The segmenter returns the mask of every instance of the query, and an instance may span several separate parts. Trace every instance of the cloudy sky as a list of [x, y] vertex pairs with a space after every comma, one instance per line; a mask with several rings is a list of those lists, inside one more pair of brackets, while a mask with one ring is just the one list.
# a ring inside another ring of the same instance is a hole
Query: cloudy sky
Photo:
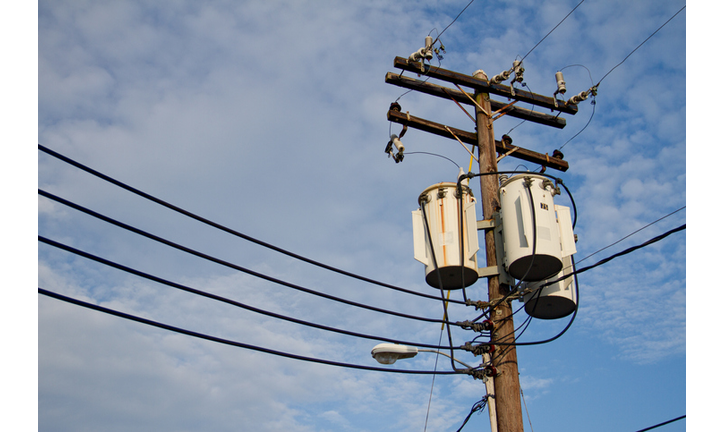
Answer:
[[[37, 21], [37, 131], [40, 144], [115, 179], [217, 223], [286, 250], [353, 273], [427, 294], [439, 294], [424, 282], [424, 267], [413, 259], [411, 216], [420, 193], [431, 184], [455, 180], [459, 166], [467, 168], [470, 157], [458, 142], [412, 129], [403, 138], [408, 155], [397, 165], [383, 151], [390, 135], [401, 128], [386, 121], [387, 108], [396, 99], [410, 114], [473, 132], [475, 126], [454, 102], [412, 92], [384, 83], [396, 55], [405, 57], [422, 46], [426, 35], [438, 37], [446, 52], [431, 64], [466, 74], [482, 68], [492, 77], [524, 56], [525, 86], [535, 93], [553, 95], [556, 71], [563, 70], [570, 96], [601, 81], [597, 96], [581, 103], [577, 116], [564, 115], [568, 126], [561, 130], [505, 117], [494, 122], [496, 139], [507, 132], [518, 146], [543, 153], [561, 148], [571, 168], [560, 176], [571, 191], [578, 211], [578, 260], [585, 266], [687, 223], [686, 9], [632, 54], [633, 50], [686, 4], [682, 1], [585, 1], [553, 32], [536, 46], [580, 1], [576, 0], [475, 2], [461, 1], [85, 1], [39, 1]], [[354, 369], [306, 362], [189, 337], [37, 295], [37, 420], [40, 431], [186, 431], [229, 430], [289, 431], [457, 431], [473, 405], [485, 395], [484, 383], [459, 375], [417, 375]], [[554, 342], [518, 348], [526, 431], [634, 431], [687, 414], [686, 345], [686, 230], [580, 275], [580, 310], [570, 330]], [[145, 273], [281, 315], [375, 337], [437, 345], [441, 332], [440, 324], [398, 317], [313, 295], [190, 255], [40, 196], [37, 201], [38, 235]], [[335, 333], [276, 319], [146, 280], [41, 242], [37, 246], [38, 287], [86, 302], [215, 337], [296, 355], [378, 368], [369, 351], [379, 340]], [[190, 219], [82, 171], [42, 151], [37, 151], [37, 188], [154, 235], [261, 274], [353, 302], [420, 317], [442, 319], [441, 302], [389, 289], [324, 270]], [[533, 321], [519, 337], [524, 342], [542, 341], [562, 331], [569, 319]], [[449, 371], [451, 366], [431, 353], [388, 366], [389, 370]], [[541, 167], [507, 156], [498, 169], [539, 171]], [[464, 430], [489, 430], [488, 411], [473, 415]], [[478, 316], [473, 309], [453, 305], [450, 318], [460, 321]], [[467, 290], [468, 296], [486, 301], [487, 288], [483, 279]], [[475, 336], [461, 330], [453, 333], [457, 346]], [[685, 431], [688, 419], [660, 430]], [[523, 310], [516, 315], [517, 325], [527, 318]], [[462, 354], [463, 362], [480, 362]]]

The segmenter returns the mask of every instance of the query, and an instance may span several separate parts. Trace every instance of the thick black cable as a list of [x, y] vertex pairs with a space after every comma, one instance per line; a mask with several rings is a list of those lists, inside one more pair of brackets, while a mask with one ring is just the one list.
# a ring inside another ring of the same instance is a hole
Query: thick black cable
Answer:
[[572, 225], [574, 229], [577, 223], [577, 207], [572, 194], [561, 178], [556, 177], [546, 173], [535, 172], [515, 170], [510, 171], [499, 171], [484, 173], [468, 173], [458, 179], [458, 183], [466, 178], [471, 179], [475, 177], [490, 175], [510, 174], [511, 175], [534, 175], [546, 177], [554, 181], [556, 185], [562, 186], [566, 192], [570, 200], [573, 211], [573, 216]]
[[685, 229], [685, 224], [681, 226], [651, 239], [641, 244], [628, 249], [605, 259], [591, 266], [577, 270], [573, 260], [573, 271], [569, 274], [565, 276], [541, 285], [537, 289], [541, 289], [545, 287], [561, 281], [569, 277], [573, 276], [576, 290], [576, 304], [571, 319], [566, 327], [560, 333], [553, 337], [542, 341], [530, 342], [517, 342], [512, 344], [506, 343], [496, 343], [496, 345], [512, 345], [521, 346], [536, 345], [550, 342], [562, 336], [572, 325], [579, 309], [580, 302], [578, 274], [599, 266], [613, 259], [630, 253], [634, 251], [662, 240], [672, 234]]
[[651, 430], [674, 422], [686, 418], [686, 415], [682, 415], [682, 416], [675, 418], [659, 424], [640, 430], [636, 432], [643, 432]]
[[574, 276], [602, 265], [614, 259], [628, 254], [662, 240], [672, 234], [686, 229], [686, 223], [680, 226], [664, 233], [636, 246], [634, 246], [625, 250], [610, 256], [592, 265], [573, 272], [555, 280], [547, 282], [539, 287], [543, 288], [563, 280], [573, 275]]
[[[573, 262], [573, 266], [574, 270], [573, 274], [575, 286], [576, 294], [576, 298], [575, 307], [570, 320], [564, 329], [554, 336], [550, 338], [541, 341], [527, 342], [503, 343], [495, 343], [496, 345], [509, 346], [525, 346], [538, 345], [548, 343], [553, 341], [559, 338], [569, 330], [573, 323], [577, 315], [579, 308], [580, 303], [580, 299], [577, 276], [575, 270], [575, 262]], [[542, 285], [539, 289], [543, 289]]]
[[[421, 297], [437, 300], [436, 296], [429, 295], [378, 281], [359, 275], [316, 261], [281, 248], [257, 239], [188, 211], [151, 195], [80, 163], [38, 143], [38, 149], [51, 156], [103, 180], [141, 197], [174, 211], [183, 215], [230, 234], [285, 255], [318, 267], [372, 284]], [[464, 304], [464, 302], [452, 301], [455, 303]]]
[[[420, 204], [423, 218], [430, 248], [435, 271], [437, 275], [444, 313], [445, 322], [448, 318], [448, 309], [444, 294], [442, 278], [437, 261], [434, 248], [434, 244], [432, 240], [426, 209], [427, 200], [421, 200]], [[449, 325], [444, 325], [447, 329], [449, 345], [451, 348], [453, 345], [451, 329]], [[450, 360], [453, 370], [458, 370], [455, 364], [454, 353], [452, 349], [451, 351]]]
[[486, 406], [489, 395], [486, 395], [479, 401], [474, 404], [460, 427], [457, 431], [457, 432], [461, 432], [463, 428], [467, 423], [472, 415], [476, 412], [481, 410]]
[[[459, 235], [458, 239], [460, 244], [460, 252], [461, 272], [461, 288], [463, 296], [463, 300], [468, 303], [465, 284], [465, 266], [464, 264], [467, 259], [464, 252], [465, 238], [463, 226], [464, 226], [464, 214], [463, 191], [461, 183], [459, 181], [456, 188], [457, 192], [458, 209], [459, 219], [458, 218], [459, 227], [458, 231]], [[471, 227], [467, 228], [471, 230]]]
[[[210, 293], [181, 284], [156, 276], [138, 270], [72, 247], [48, 238], [39, 235], [38, 240], [43, 243], [66, 251], [85, 258], [130, 274], [140, 277], [177, 289], [224, 303], [259, 314], [305, 326], [316, 328], [322, 330], [360, 338], [389, 342], [398, 344], [409, 345], [434, 349], [451, 349], [447, 346], [421, 344], [421, 343], [403, 341], [382, 337], [374, 336], [340, 329], [294, 318], [257, 308], [225, 297]], [[457, 347], [452, 347], [452, 349], [462, 349]]]
[[596, 251], [592, 253], [578, 261], [579, 263], [617, 244], [639, 232], [665, 219], [686, 208], [686, 206], [683, 206], [678, 209], [648, 224], [643, 226], [611, 244]]
[[340, 367], [372, 371], [407, 374], [438, 375], [446, 375], [459, 374], [455, 371], [429, 371], [407, 370], [391, 369], [376, 367], [372, 367], [302, 356], [252, 345], [212, 336], [154, 321], [72, 298], [38, 287], [38, 293], [55, 299], [129, 320], [189, 336], [214, 342], [269, 354], [292, 359]]
[[[577, 208], [571, 192], [561, 179], [544, 173], [531, 173], [527, 171], [495, 171], [497, 172], [483, 173], [469, 173], [461, 176], [458, 180], [458, 184], [466, 178], [470, 179], [476, 177], [488, 175], [511, 174], [523, 174], [521, 175], [529, 174], [547, 177], [554, 180], [556, 185], [560, 184], [566, 191], [569, 197], [574, 213], [572, 224], [572, 227], [575, 228], [577, 221]], [[482, 314], [472, 321], [476, 321], [486, 316], [496, 307], [509, 297], [517, 292], [517, 289], [512, 289], [494, 305], [490, 307]], [[534, 225], [534, 244], [535, 242], [535, 222]], [[530, 207], [534, 208], [533, 203]], [[532, 200], [532, 196], [528, 197]], [[530, 266], [526, 273], [530, 270]], [[516, 287], [520, 285], [520, 282]]]
[[[383, 309], [355, 302], [326, 294], [269, 276], [200, 252], [173, 242], [100, 214], [94, 211], [39, 189], [39, 194], [94, 217], [145, 237], [187, 253], [221, 265], [236, 270], [240, 271], [261, 279], [290, 288], [338, 302], [357, 307], [404, 318], [435, 323], [446, 323], [447, 321], [430, 318], [419, 317]], [[458, 325], [455, 322], [450, 324]]]

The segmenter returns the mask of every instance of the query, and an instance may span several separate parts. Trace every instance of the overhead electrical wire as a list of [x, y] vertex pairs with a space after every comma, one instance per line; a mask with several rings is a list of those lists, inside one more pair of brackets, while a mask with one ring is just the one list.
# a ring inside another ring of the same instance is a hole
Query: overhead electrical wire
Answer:
[[[434, 46], [440, 39], [442, 35], [448, 28], [452, 26], [463, 13], [475, 0], [471, 0], [445, 28], [440, 32], [438, 34], [431, 44], [430, 46]], [[396, 102], [398, 101], [407, 94], [414, 90], [410, 89], [401, 94], [395, 101]], [[443, 57], [438, 56], [438, 68], [441, 64], [440, 59]], [[430, 78], [429, 76], [422, 82], [426, 82]], [[432, 33], [435, 28], [429, 32]], [[391, 128], [391, 122], [390, 125]]]
[[618, 67], [622, 64], [635, 52], [650, 39], [660, 30], [676, 17], [676, 16], [686, 8], [686, 5], [685, 5], [680, 9], [663, 24], [658, 28], [642, 42], [632, 51], [619, 63], [616, 65], [603, 76], [595, 86], [598, 87], [605, 78]]
[[[552, 176], [544, 173], [534, 173], [538, 176], [543, 176], [555, 180], [556, 184], [563, 186], [569, 196], [574, 213], [572, 224], [573, 228], [575, 228], [577, 221], [577, 209], [572, 195], [570, 191], [565, 185], [561, 179]], [[477, 321], [484, 317], [489, 315], [495, 308], [514, 294], [517, 293], [517, 289], [525, 278], [525, 276], [523, 276], [518, 284], [492, 306], [488, 307], [486, 311], [475, 319], [472, 321]], [[484, 173], [470, 173], [461, 175], [458, 181], [458, 186], [464, 178], [470, 179], [476, 177], [488, 175], [511, 174], [519, 174], [523, 175], [528, 174], [534, 174], [529, 172], [513, 171], [496, 171], [498, 172]], [[536, 233], [535, 212], [532, 213], [533, 221], [532, 225], [533, 229], [532, 238], [533, 236], [533, 255], [535, 255], [535, 246], [537, 237]], [[530, 190], [526, 188], [531, 202], [531, 209], [535, 208]], [[532, 259], [525, 273], [526, 275], [532, 267], [533, 261]]]
[[686, 414], [658, 424], [647, 428], [636, 431], [637, 432], [643, 432], [647, 431], [666, 425], [683, 419], [686, 418]]
[[[593, 90], [598, 88], [604, 79], [618, 67], [624, 63], [628, 58], [665, 26], [682, 11], [687, 7], [685, 5], [680, 9], [671, 17], [651, 34], [632, 51], [620, 62], [611, 69], [599, 80], [597, 84], [592, 85], [590, 90], [593, 94], [591, 103], [593, 107], [588, 121], [584, 127], [577, 133], [562, 145], [558, 148], [560, 150], [566, 145], [582, 133], [590, 124], [594, 115], [596, 106], [595, 92]], [[589, 75], [590, 77], [590, 70]]]
[[509, 175], [533, 175], [546, 177], [554, 181], [558, 186], [558, 184], [562, 186], [566, 192], [570, 200], [573, 211], [573, 216], [572, 225], [575, 229], [577, 222], [577, 207], [572, 194], [563, 181], [563, 180], [554, 176], [544, 173], [525, 171], [511, 170], [513, 171], [500, 171], [484, 173], [468, 173], [461, 176], [458, 180], [458, 183], [465, 179], [471, 179], [477, 177], [489, 175], [498, 175], [502, 174]]
[[[570, 320], [566, 327], [554, 337], [540, 341], [530, 342], [518, 342], [512, 343], [494, 342], [495, 345], [509, 346], [508, 345], [522, 346], [537, 345], [550, 342], [562, 336], [571, 326], [578, 312], [580, 303], [580, 296], [578, 292], [579, 286], [577, 278], [579, 274], [604, 264], [614, 259], [628, 254], [642, 248], [662, 240], [674, 233], [684, 230], [686, 226], [685, 224], [681, 226], [664, 233], [636, 246], [627, 249], [602, 260], [593, 265], [577, 270], [575, 264], [575, 260], [573, 263], [573, 271], [567, 275], [545, 283], [537, 287], [538, 290], [545, 288], [545, 287], [561, 281], [569, 277], [573, 276], [576, 292], [576, 304]], [[502, 299], [501, 302], [515, 291], [511, 290], [511, 293]], [[496, 307], [492, 306], [491, 310]]]
[[[337, 268], [292, 252], [247, 235], [193, 213], [122, 182], [74, 160], [38, 143], [38, 149], [43, 152], [74, 167], [143, 198], [190, 218], [227, 233], [290, 257], [327, 270], [368, 283], [425, 298], [437, 300], [437, 297], [378, 281]], [[450, 302], [463, 304], [465, 303], [454, 300]]]
[[409, 370], [394, 369], [366, 366], [309, 357], [294, 354], [221, 338], [189, 330], [155, 321], [83, 301], [69, 297], [38, 287], [38, 293], [59, 300], [76, 305], [125, 319], [193, 337], [222, 344], [264, 353], [297, 360], [346, 368], [392, 373], [411, 374], [429, 375], [433, 374], [440, 375], [451, 375], [460, 373], [455, 371], [431, 371]]
[[625, 250], [610, 256], [590, 266], [575, 270], [572, 273], [552, 281], [547, 282], [539, 287], [540, 289], [563, 280], [569, 277], [577, 275], [600, 266], [614, 259], [628, 254], [662, 240], [675, 233], [686, 229], [686, 224], [685, 224], [668, 231], [641, 244], [629, 248]]
[[522, 61], [538, 47], [550, 34], [554, 31], [573, 13], [585, 0], [581, 0], [566, 16], [537, 43], [521, 60]]
[[592, 120], [595, 113], [596, 105], [596, 100], [594, 95], [592, 98], [591, 104], [593, 108], [592, 109], [591, 114], [587, 122], [581, 130], [579, 131], [558, 148], [558, 150], [562, 150], [563, 148], [564, 147], [578, 136], [589, 126]]
[[482, 399], [474, 404], [473, 405], [470, 411], [464, 420], [462, 424], [457, 430], [457, 432], [461, 432], [464, 427], [474, 413], [482, 410], [486, 406], [488, 399], [490, 395], [485, 395]]
[[[39, 235], [37, 240], [46, 244], [127, 273], [186, 292], [204, 297], [259, 314], [305, 326], [311, 327], [322, 330], [360, 338], [383, 341], [400, 344], [417, 346], [434, 349], [450, 349], [451, 347], [446, 346], [422, 344], [415, 342], [409, 342], [382, 337], [369, 335], [340, 329], [294, 318], [244, 304], [240, 302], [165, 279], [115, 262], [64, 244], [59, 242]], [[452, 349], [462, 349], [453, 346]]]
[[433, 45], [438, 41], [440, 37], [450, 26], [457, 21], [457, 20], [465, 11], [475, 0], [471, 0], [459, 13], [452, 21], [452, 22], [445, 27], [442, 32], [440, 32], [435, 40], [432, 45]]
[[634, 231], [620, 239], [594, 252], [583, 258], [578, 261], [579, 263], [607, 249], [617, 244], [639, 232], [667, 218], [686, 208], [686, 206], [683, 206], [678, 209], [650, 223]]
[[430, 152], [416, 151], [418, 152], [405, 152], [405, 156], [413, 155], [418, 154], [422, 154], [434, 156], [442, 158], [447, 160], [454, 164], [456, 168], [460, 168], [460, 165], [459, 165], [451, 159], [445, 156], [438, 154]]
[[[574, 263], [574, 270], [573, 274], [575, 286], [576, 294], [576, 300], [574, 309], [571, 315], [571, 318], [568, 323], [559, 333], [554, 336], [544, 340], [539, 341], [527, 342], [501, 343], [496, 342], [495, 345], [508, 346], [526, 346], [539, 345], [551, 342], [559, 338], [569, 330], [573, 323], [577, 315], [579, 308], [580, 302], [580, 298], [578, 290], [578, 283], [577, 276], [575, 273], [575, 261]], [[542, 289], [542, 286], [537, 289]]]
[[[73, 304], [134, 321], [144, 324], [215, 342], [270, 354], [293, 359], [341, 367], [374, 371], [410, 374], [432, 374], [434, 380], [434, 375], [453, 374], [458, 373], [458, 370], [441, 372], [437, 371], [421, 371], [399, 370], [375, 367], [370, 367], [301, 356], [279, 351], [272, 350], [242, 343], [223, 339], [175, 327], [99, 306], [88, 303], [45, 290], [39, 287], [38, 292], [43, 295]], [[367, 282], [410, 294], [431, 298], [433, 297], [424, 294], [387, 284], [363, 277], [292, 253], [283, 249], [277, 247], [260, 241], [240, 233], [233, 232], [227, 228], [201, 218], [197, 217], [191, 213], [187, 214], [181, 209], [181, 213], [200, 221], [238, 236], [247, 240], [300, 260], [317, 266], [332, 271]], [[600, 261], [592, 266], [586, 267], [576, 271], [566, 277], [574, 276], [604, 264], [617, 257], [622, 256], [661, 240], [676, 232], [680, 231], [686, 228], [686, 224], [669, 231], [646, 242], [640, 245], [633, 247]], [[382, 338], [336, 329], [283, 316], [266, 311], [260, 311], [260, 313], [300, 324], [325, 330], [332, 331], [357, 337], [390, 341], [396, 343], [410, 344], [411, 343], [396, 341], [390, 339]], [[597, 86], [614, 70], [622, 64], [637, 50], [682, 11], [687, 7], [684, 6], [640, 44], [619, 63], [606, 73], [598, 82]], [[529, 55], [586, 0], [582, 0], [566, 16], [523, 57], [523, 60]], [[587, 259], [596, 254], [620, 242], [634, 234], [670, 215], [679, 211], [686, 207], [685, 206], [672, 213], [650, 224], [645, 226], [614, 243], [584, 258]], [[548, 342], [560, 336], [570, 327], [577, 312], [578, 306], [578, 301], [576, 307], [570, 322], [560, 334], [555, 337], [542, 342], [517, 343], [505, 344], [508, 345], [529, 345]], [[482, 409], [487, 401], [487, 395], [482, 400], [474, 405], [460, 429], [461, 430], [472, 414], [476, 411]], [[595, 112], [595, 96], [592, 104], [594, 105], [591, 116], [583, 129], [561, 146], [561, 148], [576, 137], [587, 128], [591, 121]], [[475, 0], [471, 0], [452, 22], [440, 33], [435, 41], [447, 30]], [[406, 318], [419, 319], [432, 322], [440, 322], [444, 325], [448, 325], [448, 334], [450, 330], [449, 325], [456, 325], [445, 320], [437, 321], [415, 317], [399, 315]], [[178, 211], [176, 206], [166, 205], [152, 197], [139, 194], [139, 195], [172, 209]], [[685, 418], [685, 415], [640, 431], [648, 430]], [[411, 344], [418, 346], [436, 348], [448, 348], [452, 350], [452, 346], [446, 347], [418, 344]], [[210, 298], [219, 297], [209, 293], [194, 292], [197, 294], [206, 296]], [[217, 298], [219, 300], [231, 304], [237, 303], [232, 300], [226, 299], [222, 300]], [[240, 307], [250, 310], [256, 309], [245, 305]], [[390, 313], [392, 311], [374, 310], [378, 312]], [[143, 273], [131, 269], [130, 273]], [[336, 301], [340, 301], [342, 299], [330, 298]], [[134, 191], [125, 187], [123, 188], [132, 192]], [[447, 309], [445, 309], [445, 316], [447, 319]], [[554, 281], [543, 286], [551, 285]], [[87, 253], [81, 253], [82, 257]], [[108, 264], [114, 267], [119, 268], [114, 265]], [[42, 195], [40, 189], [38, 193]], [[397, 315], [393, 311], [392, 315]], [[444, 297], [442, 302], [445, 304]], [[43, 195], [49, 198], [51, 196]], [[268, 280], [267, 277], [261, 277]], [[280, 283], [286, 285], [289, 283]], [[44, 242], [48, 243], [45, 238]], [[457, 302], [462, 304], [465, 302]]]
[[[435, 323], [443, 323], [447, 321], [432, 318], [418, 317], [371, 306], [337, 297], [307, 288], [266, 275], [192, 249], [134, 227], [121, 222], [39, 189], [38, 191], [39, 195], [46, 197], [94, 217], [145, 237], [195, 256], [250, 275], [280, 285], [310, 294], [352, 306], [399, 317]], [[456, 323], [449, 323], [453, 325], [460, 325]]]
[[[591, 114], [587, 122], [581, 130], [574, 135], [558, 148], [558, 150], [562, 150], [566, 145], [582, 133], [590, 124], [594, 116], [596, 107], [596, 99], [595, 94], [592, 98], [591, 105], [593, 106]], [[586, 66], [579, 64], [569, 65], [564, 67], [560, 69], [561, 72], [566, 69], [570, 67], [579, 66], [577, 67], [582, 67], [588, 72], [589, 78], [591, 82], [591, 88], [595, 88], [594, 87], [592, 76], [590, 70]]]

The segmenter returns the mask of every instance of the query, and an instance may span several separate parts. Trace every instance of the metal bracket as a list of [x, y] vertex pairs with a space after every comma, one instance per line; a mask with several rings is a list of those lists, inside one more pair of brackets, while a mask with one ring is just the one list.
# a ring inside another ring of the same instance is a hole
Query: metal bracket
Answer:
[[502, 233], [502, 220], [498, 211], [493, 215], [493, 219], [481, 220], [477, 221], [476, 225], [478, 230], [493, 230], [496, 249], [496, 256], [497, 266], [490, 266], [477, 269], [479, 277], [487, 277], [498, 276], [500, 284], [505, 284], [511, 286], [515, 286], [515, 279], [508, 274], [504, 266], [504, 245]]

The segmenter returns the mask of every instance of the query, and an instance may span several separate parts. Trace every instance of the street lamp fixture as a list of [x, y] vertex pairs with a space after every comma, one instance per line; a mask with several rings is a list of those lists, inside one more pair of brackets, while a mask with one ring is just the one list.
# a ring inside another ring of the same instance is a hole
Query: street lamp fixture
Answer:
[[[429, 352], [443, 355], [465, 366], [467, 370], [456, 369], [453, 362], [453, 367], [456, 371], [471, 374], [472, 367], [457, 359], [441, 351], [418, 348], [404, 345], [389, 343], [382, 343], [375, 346], [371, 351], [372, 357], [382, 364], [393, 364], [399, 359], [411, 358], [416, 356], [418, 352]], [[490, 397], [487, 401], [489, 410], [491, 426], [491, 432], [498, 432], [496, 415], [495, 394], [494, 383], [492, 379], [488, 379], [487, 375], [484, 377], [487, 393]], [[485, 363], [490, 363], [490, 353], [482, 353]], [[492, 365], [487, 366], [492, 368]]]
[[421, 349], [405, 345], [386, 343], [382, 343], [375, 346], [372, 350], [372, 357], [382, 364], [393, 364], [399, 359], [405, 359], [415, 357], [418, 352], [428, 352], [440, 354], [449, 358], [461, 364], [470, 370], [472, 367], [461, 361], [456, 359], [445, 353], [437, 350]]
[[415, 357], [418, 352], [418, 348], [403, 345], [388, 343], [382, 343], [377, 345], [373, 348], [371, 353], [373, 358], [375, 358], [380, 364], [394, 364], [399, 359], [403, 359]]

